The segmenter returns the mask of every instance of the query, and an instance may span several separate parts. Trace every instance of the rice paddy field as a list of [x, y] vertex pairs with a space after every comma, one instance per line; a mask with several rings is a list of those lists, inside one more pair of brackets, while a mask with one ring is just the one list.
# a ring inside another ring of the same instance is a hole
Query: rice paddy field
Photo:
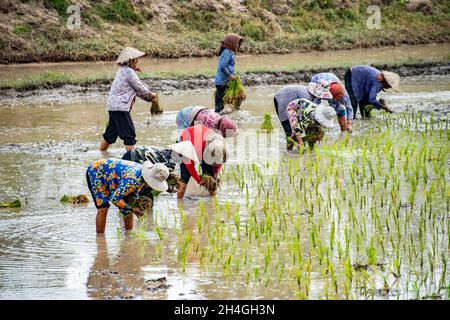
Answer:
[[[324, 141], [303, 153], [285, 151], [285, 141], [272, 104], [273, 95], [280, 86], [247, 88], [247, 98], [240, 110], [231, 115], [242, 130], [240, 137], [229, 140], [234, 154], [221, 173], [221, 186], [217, 197], [192, 197], [178, 202], [175, 195], [161, 194], [146, 218], [136, 222], [133, 232], [125, 233], [116, 208], [110, 208], [105, 236], [95, 235], [95, 208], [93, 203], [76, 205], [60, 203], [60, 198], [66, 194], [89, 194], [85, 181], [85, 170], [90, 161], [105, 157], [120, 157], [125, 151], [118, 143], [105, 155], [98, 151], [99, 138], [105, 122], [104, 97], [94, 101], [77, 101], [64, 104], [3, 101], [0, 134], [0, 202], [22, 199], [22, 208], [0, 208], [0, 299], [340, 299], [450, 299], [449, 257], [450, 241], [450, 80], [448, 76], [403, 78], [402, 93], [383, 96], [396, 113], [388, 114], [374, 111], [372, 119], [355, 121], [353, 135], [341, 135], [336, 128], [327, 131]], [[212, 105], [210, 90], [200, 90], [195, 92], [178, 92], [160, 97], [164, 115], [150, 116], [147, 106], [140, 101], [132, 112], [140, 145], [164, 146], [173, 142], [176, 112], [184, 105]], [[268, 133], [258, 130], [267, 112], [272, 114], [273, 132]]]

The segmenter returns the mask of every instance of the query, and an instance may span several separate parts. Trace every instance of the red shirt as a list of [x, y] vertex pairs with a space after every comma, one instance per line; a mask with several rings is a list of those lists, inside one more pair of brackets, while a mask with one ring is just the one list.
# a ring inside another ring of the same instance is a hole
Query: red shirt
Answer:
[[[205, 136], [208, 132], [209, 133], [215, 132], [211, 129], [210, 129], [203, 125], [199, 124], [191, 127], [189, 127], [182, 131], [180, 137], [180, 141], [191, 141], [194, 147], [198, 157], [200, 164], [203, 160], [203, 153], [206, 145]], [[188, 163], [185, 163], [187, 169], [191, 175], [200, 185], [201, 179], [196, 169], [193, 161], [189, 161]], [[220, 172], [222, 165], [214, 165], [215, 177]]]

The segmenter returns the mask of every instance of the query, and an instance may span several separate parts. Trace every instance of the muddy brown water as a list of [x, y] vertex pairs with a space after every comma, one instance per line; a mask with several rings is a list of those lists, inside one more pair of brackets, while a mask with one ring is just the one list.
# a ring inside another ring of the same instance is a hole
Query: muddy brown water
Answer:
[[[236, 63], [238, 70], [242, 72], [252, 70], [261, 66], [267, 71], [273, 70], [294, 69], [299, 69], [307, 67], [314, 68], [325, 66], [339, 66], [351, 56], [353, 65], [360, 64], [379, 64], [404, 62], [410, 59], [415, 60], [434, 61], [449, 57], [450, 43], [442, 43], [440, 44], [414, 45], [414, 46], [405, 45], [394, 47], [367, 49], [359, 49], [317, 52], [297, 52], [288, 54], [266, 55], [237, 55]], [[95, 77], [113, 77], [116, 70], [114, 62], [65, 62], [61, 63], [38, 63], [22, 64], [0, 65], [0, 80], [16, 80], [30, 78], [49, 71], [64, 73], [78, 78]], [[160, 59], [148, 58], [143, 58], [141, 66], [145, 73], [168, 73], [183, 74], [214, 73], [217, 67], [217, 57], [201, 58]]]
[[[263, 286], [247, 286], [227, 281], [218, 275], [200, 269], [198, 261], [188, 258], [187, 270], [183, 273], [174, 253], [175, 243], [169, 241], [162, 247], [153, 228], [153, 221], [166, 220], [168, 225], [166, 237], [171, 238], [174, 212], [179, 212], [176, 196], [164, 194], [157, 199], [144, 238], [127, 235], [117, 236], [117, 228], [121, 223], [114, 207], [109, 212], [105, 236], [96, 237], [94, 224], [96, 211], [92, 202], [84, 206], [63, 205], [58, 201], [63, 194], [88, 194], [84, 176], [87, 165], [93, 160], [106, 156], [96, 149], [106, 120], [105, 97], [100, 95], [94, 99], [76, 99], [66, 104], [48, 104], [30, 100], [25, 104], [21, 100], [1, 102], [2, 114], [0, 121], [0, 202], [20, 197], [27, 203], [20, 209], [0, 209], [0, 299], [7, 299], [261, 299], [293, 299], [295, 294], [276, 284], [267, 288]], [[164, 146], [173, 142], [176, 112], [183, 106], [192, 105], [212, 106], [212, 91], [198, 90], [163, 96], [161, 104], [165, 112], [162, 116], [150, 118], [147, 104], [138, 102], [132, 114], [136, 126], [139, 144]], [[386, 99], [396, 112], [411, 108], [426, 113], [433, 111], [450, 114], [450, 76], [411, 78], [405, 80], [400, 94], [386, 95]], [[274, 123], [280, 129], [273, 109], [272, 98], [279, 86], [248, 88], [248, 98], [241, 111], [231, 116], [241, 128], [256, 129], [262, 121], [264, 112], [272, 112]], [[200, 199], [186, 199], [182, 205], [191, 226], [196, 224], [192, 217]], [[219, 202], [241, 197], [232, 187], [224, 186], [217, 197]], [[117, 142], [106, 155], [120, 157], [124, 150]], [[281, 157], [292, 157], [284, 152], [283, 137], [279, 134]], [[364, 127], [356, 121], [354, 134], [364, 134]], [[320, 289], [313, 280], [311, 291], [312, 299]], [[339, 133], [335, 130], [330, 133], [333, 138]], [[238, 163], [238, 159], [232, 159], [231, 164]]]

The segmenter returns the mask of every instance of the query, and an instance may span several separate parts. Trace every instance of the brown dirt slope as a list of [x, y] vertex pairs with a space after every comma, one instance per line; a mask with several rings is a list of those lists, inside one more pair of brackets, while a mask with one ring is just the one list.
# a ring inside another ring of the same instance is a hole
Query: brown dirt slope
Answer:
[[[194, 0], [186, 1], [164, 0], [117, 0], [99, 1], [77, 0], [0, 0], [0, 62], [64, 61], [107, 60], [114, 59], [123, 46], [128, 45], [137, 47], [156, 57], [207, 56], [215, 54], [219, 43], [224, 34], [231, 32], [242, 34], [246, 39], [243, 51], [249, 53], [281, 53], [296, 50], [313, 50], [346, 49], [358, 47], [372, 47], [405, 43], [412, 44], [450, 41], [450, 1], [412, 0], [374, 0], [370, 1], [348, 0]], [[370, 15], [367, 11], [370, 2], [380, 7], [381, 28], [369, 30], [366, 24]], [[73, 17], [67, 10], [71, 4], [79, 5], [81, 17], [80, 29], [69, 29], [66, 22]]]

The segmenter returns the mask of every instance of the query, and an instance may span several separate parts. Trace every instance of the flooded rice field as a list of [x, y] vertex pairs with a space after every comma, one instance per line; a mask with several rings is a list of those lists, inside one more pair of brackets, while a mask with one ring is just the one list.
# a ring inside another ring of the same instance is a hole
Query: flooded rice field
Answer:
[[[250, 87], [242, 110], [231, 115], [243, 132], [229, 144], [235, 146], [232, 159], [227, 163], [221, 176], [221, 188], [216, 198], [190, 198], [178, 203], [175, 195], [161, 194], [145, 220], [135, 222], [134, 232], [128, 234], [123, 231], [117, 209], [110, 207], [105, 236], [95, 234], [95, 208], [92, 201], [86, 205], [64, 205], [59, 200], [65, 194], [89, 194], [85, 181], [85, 171], [90, 161], [108, 156], [121, 157], [125, 149], [117, 142], [106, 155], [97, 149], [106, 120], [105, 96], [74, 100], [64, 104], [46, 103], [31, 100], [1, 101], [0, 136], [0, 202], [22, 198], [22, 208], [0, 209], [0, 299], [371, 299], [449, 299], [450, 277], [447, 268], [450, 244], [450, 118], [450, 76], [403, 78], [402, 93], [384, 96], [396, 114], [390, 115], [375, 113], [371, 120], [356, 120], [352, 137], [339, 135], [338, 129], [331, 130], [324, 141], [314, 150], [302, 155], [286, 152], [281, 128], [273, 109], [273, 95], [280, 86]], [[183, 106], [196, 105], [212, 106], [212, 90], [195, 90], [161, 96], [162, 116], [150, 117], [147, 104], [137, 103], [132, 113], [140, 146], [164, 146], [174, 142], [176, 112]], [[277, 131], [271, 134], [256, 133], [265, 112], [271, 112]]]

